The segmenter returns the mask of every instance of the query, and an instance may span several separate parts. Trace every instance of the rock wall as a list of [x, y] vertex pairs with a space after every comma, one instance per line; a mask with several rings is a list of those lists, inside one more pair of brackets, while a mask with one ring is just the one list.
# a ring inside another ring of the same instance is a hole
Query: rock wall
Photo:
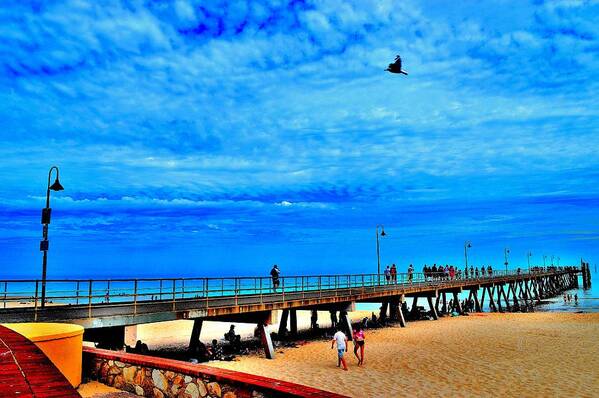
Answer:
[[207, 377], [193, 377], [181, 373], [134, 365], [107, 359], [97, 358], [93, 360], [91, 378], [113, 387], [142, 396], [156, 398], [200, 398], [205, 397], [240, 398], [249, 397], [264, 398], [268, 396], [258, 391], [242, 391], [230, 385], [217, 382]]
[[85, 347], [83, 355], [84, 379], [96, 380], [104, 384], [141, 396], [153, 398], [259, 398], [282, 397], [316, 397], [339, 398], [343, 396], [318, 389], [268, 378], [222, 369], [212, 368], [207, 366], [190, 364], [185, 362]]

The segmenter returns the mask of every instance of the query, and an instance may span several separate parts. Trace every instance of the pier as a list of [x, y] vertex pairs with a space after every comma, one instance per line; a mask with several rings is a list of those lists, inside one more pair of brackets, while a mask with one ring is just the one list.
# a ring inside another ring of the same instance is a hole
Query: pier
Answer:
[[[566, 290], [578, 287], [578, 275], [584, 273], [584, 267], [550, 267], [520, 271], [495, 271], [492, 276], [447, 279], [426, 277], [422, 274], [397, 274], [397, 281], [387, 282], [383, 275], [371, 274], [299, 276], [280, 277], [280, 286], [274, 287], [270, 277], [131, 279], [89, 280], [46, 280], [46, 306], [41, 308], [41, 282], [37, 280], [0, 280], [0, 323], [13, 322], [67, 322], [82, 325], [86, 330], [85, 339], [96, 342], [105, 347], [122, 347], [128, 335], [135, 335], [135, 325], [181, 319], [195, 320], [189, 347], [197, 345], [203, 320], [249, 323], [258, 325], [266, 355], [270, 359], [275, 355], [268, 326], [277, 322], [276, 311], [282, 310], [279, 333], [297, 334], [297, 310], [312, 310], [312, 324], [317, 324], [317, 311], [331, 311], [347, 331], [351, 339], [351, 325], [347, 313], [355, 308], [355, 303], [382, 303], [379, 318], [396, 320], [405, 328], [410, 318], [418, 308], [419, 300], [425, 300], [433, 320], [448, 311], [447, 302], [453, 298], [458, 313], [462, 312], [458, 294], [465, 293], [475, 302], [475, 311], [518, 311], [530, 308], [543, 299], [555, 296]], [[407, 312], [405, 302], [411, 300], [411, 311]]]

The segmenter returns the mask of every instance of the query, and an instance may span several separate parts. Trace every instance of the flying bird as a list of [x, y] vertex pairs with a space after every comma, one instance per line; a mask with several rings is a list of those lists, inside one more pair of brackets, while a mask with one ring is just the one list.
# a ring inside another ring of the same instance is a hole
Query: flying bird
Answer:
[[387, 69], [385, 70], [393, 73], [397, 73], [401, 74], [408, 75], [407, 71], [403, 70], [402, 69], [402, 61], [400, 55], [396, 55], [394, 63], [389, 64]]

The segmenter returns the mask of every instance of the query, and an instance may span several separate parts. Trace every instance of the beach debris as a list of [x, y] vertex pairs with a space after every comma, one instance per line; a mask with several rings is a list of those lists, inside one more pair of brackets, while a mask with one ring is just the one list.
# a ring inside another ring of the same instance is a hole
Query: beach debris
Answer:
[[389, 64], [386, 70], [392, 73], [394, 73], [408, 75], [407, 71], [403, 70], [402, 67], [402, 60], [400, 56], [401, 55], [396, 55], [394, 62]]

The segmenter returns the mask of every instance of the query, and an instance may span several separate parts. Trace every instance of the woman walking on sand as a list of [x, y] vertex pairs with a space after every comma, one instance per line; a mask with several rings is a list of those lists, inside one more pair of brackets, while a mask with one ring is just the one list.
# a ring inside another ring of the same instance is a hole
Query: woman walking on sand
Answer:
[[[354, 354], [358, 360], [358, 366], [363, 365], [364, 361], [364, 356], [365, 336], [362, 325], [359, 325], [356, 330], [355, 329], [353, 333], [354, 345]], [[358, 349], [361, 352], [358, 356]]]

